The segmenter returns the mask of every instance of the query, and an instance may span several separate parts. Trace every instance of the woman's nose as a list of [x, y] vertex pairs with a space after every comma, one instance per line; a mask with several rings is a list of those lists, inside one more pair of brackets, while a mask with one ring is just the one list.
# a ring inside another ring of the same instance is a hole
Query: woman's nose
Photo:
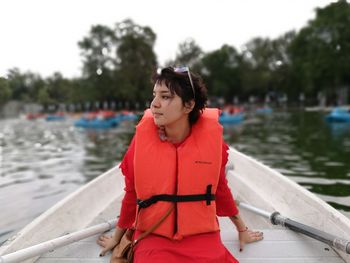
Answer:
[[156, 107], [154, 108], [160, 107], [160, 105], [159, 101], [157, 97], [154, 97], [151, 103], [151, 107]]

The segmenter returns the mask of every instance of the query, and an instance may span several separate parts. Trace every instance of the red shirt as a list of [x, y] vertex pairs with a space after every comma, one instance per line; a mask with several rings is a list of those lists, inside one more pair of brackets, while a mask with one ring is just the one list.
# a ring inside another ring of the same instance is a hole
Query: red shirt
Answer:
[[[133, 162], [134, 158], [135, 142], [134, 138], [133, 138], [125, 155], [120, 165], [122, 172], [125, 177], [125, 195], [122, 201], [122, 203], [119, 220], [117, 225], [121, 228], [130, 228], [135, 220], [136, 208], [136, 195], [134, 183], [134, 171]], [[228, 160], [228, 154], [227, 152], [228, 148], [227, 144], [223, 143], [222, 152], [222, 163], [218, 185], [215, 195], [216, 207], [216, 211], [218, 216], [233, 216], [238, 214], [238, 210], [231, 192], [228, 186], [225, 171], [225, 167]]]

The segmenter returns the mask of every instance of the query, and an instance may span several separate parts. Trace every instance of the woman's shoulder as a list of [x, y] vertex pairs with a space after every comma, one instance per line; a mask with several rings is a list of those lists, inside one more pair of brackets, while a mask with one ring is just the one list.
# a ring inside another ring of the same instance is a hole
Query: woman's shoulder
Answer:
[[123, 158], [121, 162], [119, 167], [120, 167], [124, 176], [126, 176], [128, 175], [130, 170], [132, 169], [134, 156], [135, 146], [135, 137], [133, 137]]
[[226, 164], [228, 159], [228, 155], [229, 147], [227, 143], [223, 140], [222, 145], [222, 156], [223, 164]]

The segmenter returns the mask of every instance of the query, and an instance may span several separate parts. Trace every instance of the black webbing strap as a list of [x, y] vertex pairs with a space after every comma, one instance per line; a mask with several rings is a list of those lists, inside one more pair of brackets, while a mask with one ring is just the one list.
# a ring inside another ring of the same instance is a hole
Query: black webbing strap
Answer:
[[206, 201], [206, 205], [210, 205], [211, 201], [215, 200], [215, 195], [211, 193], [212, 185], [208, 185], [205, 194], [189, 195], [171, 195], [165, 194], [155, 195], [153, 196], [148, 199], [144, 200], [137, 199], [137, 203], [140, 209], [141, 208], [146, 208], [155, 203], [159, 201], [174, 202], [172, 203], [183, 202], [204, 201]]

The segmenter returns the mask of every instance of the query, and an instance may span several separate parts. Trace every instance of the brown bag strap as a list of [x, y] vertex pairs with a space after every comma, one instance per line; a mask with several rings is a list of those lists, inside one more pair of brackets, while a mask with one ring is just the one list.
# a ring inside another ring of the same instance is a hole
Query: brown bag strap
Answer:
[[[157, 222], [151, 227], [141, 234], [138, 238], [133, 241], [133, 245], [134, 245], [141, 240], [158, 228], [170, 214], [174, 208], [174, 205], [172, 205], [167, 211], [160, 219], [158, 222]], [[135, 222], [135, 227], [137, 226], [138, 218], [138, 216], [140, 212], [140, 207], [138, 207], [138, 209]]]

